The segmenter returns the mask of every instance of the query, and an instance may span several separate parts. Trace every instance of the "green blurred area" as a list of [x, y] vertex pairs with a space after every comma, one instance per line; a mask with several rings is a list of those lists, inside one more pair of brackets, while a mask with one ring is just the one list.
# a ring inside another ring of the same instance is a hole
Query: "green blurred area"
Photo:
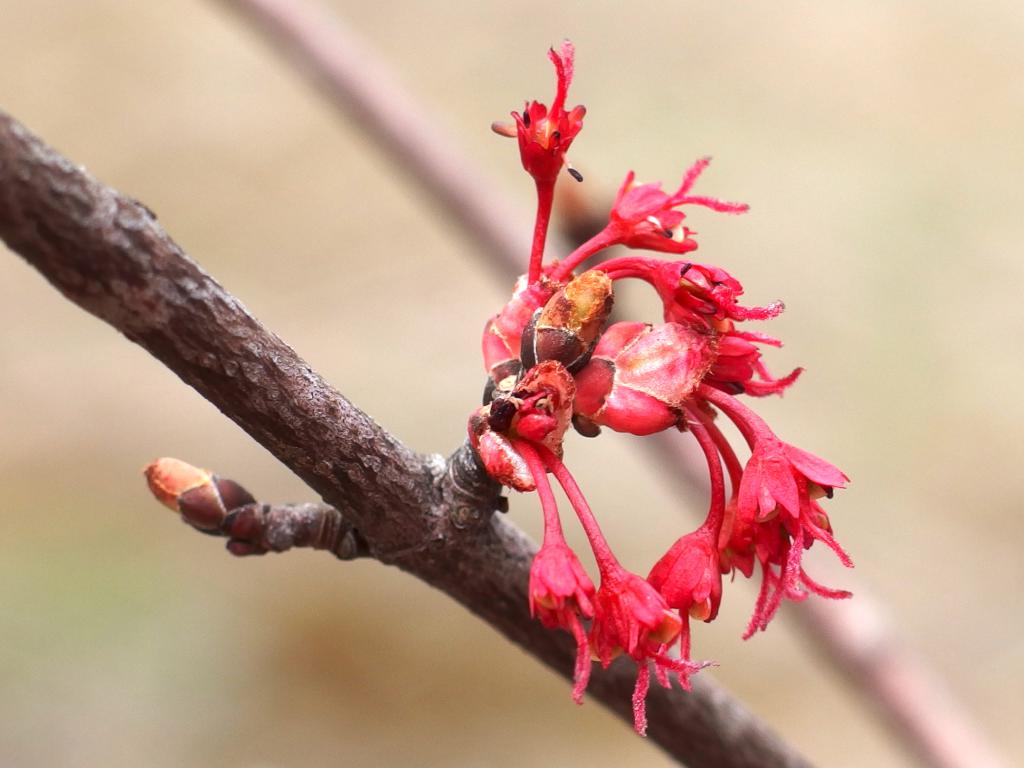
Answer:
[[[787, 340], [767, 357], [774, 371], [804, 364], [808, 373], [786, 398], [756, 404], [782, 436], [839, 464], [854, 480], [828, 507], [838, 534], [856, 560], [859, 579], [886, 602], [892, 618], [1005, 751], [1024, 759], [1019, 683], [1024, 673], [1024, 622], [1014, 599], [1022, 579], [1020, 336], [1024, 323], [1020, 179], [1024, 174], [1024, 9], [1012, 2], [589, 3], [458, 3], [332, 3], [360, 36], [380, 53], [500, 196], [519, 204], [528, 228], [532, 189], [513, 148], [487, 129], [527, 98], [551, 99], [553, 81], [545, 49], [568, 35], [578, 46], [577, 79], [569, 100], [590, 110], [572, 157], [595, 204], [605, 204], [627, 170], [672, 184], [694, 157], [716, 155], [699, 191], [752, 204], [744, 218], [693, 212], [702, 258], [741, 278], [753, 304], [783, 297], [788, 311], [764, 329]], [[239, 479], [264, 500], [308, 500], [311, 491], [151, 357], [63, 299], [18, 258], [2, 251], [0, 266], [0, 763], [13, 766], [668, 765], [667, 759], [592, 702], [576, 709], [566, 685], [442, 595], [374, 563], [339, 563], [314, 552], [236, 561], [214, 540], [194, 535], [147, 497], [139, 469], [155, 455], [174, 455]], [[340, 118], [217, 2], [137, 3], [121, 0], [4, 0], [0, 6], [0, 106], [108, 183], [147, 203], [182, 246], [354, 402], [419, 450], [446, 452], [458, 444], [482, 383], [478, 332], [509, 291], [485, 258], [348, 120]], [[720, 620], [695, 630], [695, 655], [722, 663], [713, 673], [815, 761], [826, 766], [907, 766], [907, 758], [787, 623], [786, 610], [766, 634], [743, 644], [739, 638], [755, 596], [745, 583], [728, 586]], [[703, 512], [704, 489], [677, 498], [635, 439], [612, 437], [567, 445], [569, 460], [627, 565], [643, 572]], [[529, 531], [539, 530], [534, 500], [517, 496], [510, 514]], [[811, 572], [845, 583], [823, 553], [810, 552]]]

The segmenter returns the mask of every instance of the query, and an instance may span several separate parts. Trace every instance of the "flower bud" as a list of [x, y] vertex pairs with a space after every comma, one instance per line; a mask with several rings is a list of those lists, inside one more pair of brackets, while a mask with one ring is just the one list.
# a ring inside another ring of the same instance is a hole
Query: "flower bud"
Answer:
[[573, 373], [584, 366], [588, 360], [602, 328], [610, 313], [613, 301], [612, 282], [606, 274], [597, 270], [589, 270], [571, 281], [548, 300], [544, 307], [534, 313], [522, 336], [520, 355], [525, 368], [530, 368], [540, 362], [551, 360], [559, 362]]
[[682, 404], [693, 392], [706, 372], [714, 356], [713, 338], [675, 322], [655, 326], [638, 322], [615, 323], [601, 337], [588, 364], [576, 374], [577, 395], [574, 410], [595, 425], [639, 435], [652, 434], [676, 424], [680, 417]]
[[208, 470], [199, 468], [177, 459], [165, 457], [156, 460], [145, 467], [144, 472], [150, 489], [156, 499], [173, 511], [180, 513], [184, 521], [201, 530], [211, 531], [218, 530], [229, 511], [256, 501], [247, 490], [232, 480], [219, 478]]

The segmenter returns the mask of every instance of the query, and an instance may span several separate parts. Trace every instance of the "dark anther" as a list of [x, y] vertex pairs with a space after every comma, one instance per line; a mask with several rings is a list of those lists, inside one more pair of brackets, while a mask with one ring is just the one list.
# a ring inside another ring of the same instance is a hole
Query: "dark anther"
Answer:
[[827, 498], [832, 499], [834, 495], [834, 488], [829, 486], [823, 486], [823, 489]]
[[601, 433], [601, 428], [591, 420], [581, 414], [574, 414], [572, 417], [572, 424], [576, 431], [583, 436], [590, 438], [596, 437]]
[[672, 230], [667, 228], [662, 231], [663, 235], [668, 238], [673, 238], [674, 234]]
[[524, 111], [522, 120], [525, 127], [530, 128], [531, 121], [528, 109]]
[[552, 134], [552, 141], [556, 146], [560, 142], [561, 136], [560, 131], [554, 131]]
[[578, 182], [583, 182], [583, 175], [579, 171], [572, 167], [567, 168], [569, 174]]
[[508, 430], [517, 411], [517, 406], [513, 401], [506, 397], [500, 397], [491, 402], [488, 424], [493, 431], [498, 432], [504, 432]]
[[487, 405], [494, 399], [494, 395], [497, 388], [497, 385], [492, 377], [488, 377], [483, 393], [482, 404]]
[[693, 263], [685, 263], [681, 268], [680, 273], [680, 277], [685, 276], [688, 271], [693, 267]]

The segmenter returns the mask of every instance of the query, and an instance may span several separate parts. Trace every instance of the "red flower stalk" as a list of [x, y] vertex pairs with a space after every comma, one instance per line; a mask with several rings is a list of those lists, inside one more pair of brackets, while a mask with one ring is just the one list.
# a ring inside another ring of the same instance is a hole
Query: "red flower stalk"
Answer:
[[531, 566], [529, 584], [529, 602], [531, 615], [539, 618], [545, 627], [566, 629], [573, 635], [577, 645], [577, 656], [574, 675], [573, 699], [580, 704], [589, 679], [590, 669], [589, 643], [580, 619], [593, 617], [594, 586], [575, 554], [565, 541], [554, 497], [547, 476], [547, 469], [532, 446], [522, 441], [517, 441], [515, 447], [523, 457], [534, 477], [544, 516], [544, 541]]
[[565, 163], [565, 156], [574, 139], [581, 129], [586, 110], [584, 106], [577, 106], [566, 113], [565, 104], [574, 69], [574, 48], [571, 42], [564, 41], [559, 52], [549, 49], [549, 57], [554, 65], [556, 73], [556, 93], [550, 109], [536, 101], [527, 102], [522, 113], [512, 112], [515, 123], [514, 134], [511, 126], [495, 123], [491, 128], [501, 135], [517, 136], [523, 168], [534, 178], [538, 196], [538, 205], [528, 278], [531, 285], [540, 278], [544, 246], [553, 202], [554, 188], [558, 175]]
[[740, 213], [748, 211], [749, 205], [723, 201], [716, 198], [688, 194], [700, 175], [710, 162], [710, 158], [703, 158], [692, 165], [685, 173], [680, 187], [671, 195], [661, 190], [661, 183], [635, 184], [635, 174], [630, 171], [619, 190], [611, 211], [608, 226], [571, 254], [551, 272], [551, 276], [557, 280], [565, 279], [578, 265], [597, 252], [614, 245], [624, 245], [630, 248], [681, 254], [695, 250], [699, 246], [690, 236], [693, 232], [682, 225], [685, 215], [679, 208], [685, 205], [700, 205], [719, 212]]

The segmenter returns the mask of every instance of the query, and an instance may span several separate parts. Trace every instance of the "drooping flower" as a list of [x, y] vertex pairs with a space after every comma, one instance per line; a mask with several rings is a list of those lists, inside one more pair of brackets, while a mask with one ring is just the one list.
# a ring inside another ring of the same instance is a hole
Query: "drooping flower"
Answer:
[[829, 463], [805, 451], [783, 442], [773, 435], [758, 434], [744, 472], [738, 495], [738, 512], [741, 517], [751, 516], [756, 522], [763, 522], [783, 510], [793, 517], [799, 517], [803, 505], [808, 499], [810, 483], [830, 494], [832, 488], [844, 488], [848, 479], [845, 474]]
[[577, 657], [574, 676], [573, 699], [580, 704], [589, 679], [590, 664], [588, 639], [580, 618], [589, 619], [594, 615], [593, 601], [595, 593], [594, 585], [575, 555], [558, 532], [556, 536], [545, 536], [545, 541], [535, 556], [530, 569], [529, 588], [529, 600], [531, 615], [537, 617], [545, 627], [565, 629], [572, 633], [577, 644]]
[[602, 570], [602, 581], [594, 599], [595, 613], [589, 637], [593, 653], [604, 668], [608, 667], [613, 659], [624, 652], [637, 664], [638, 672], [633, 698], [634, 727], [643, 736], [647, 727], [645, 700], [649, 685], [651, 664], [659, 682], [667, 688], [670, 684], [670, 675], [674, 673], [684, 689], [690, 689], [689, 676], [705, 667], [708, 663], [690, 661], [687, 657], [674, 658], [668, 652], [679, 639], [683, 624], [678, 612], [670, 608], [665, 600], [649, 582], [617, 565]]
[[539, 451], [547, 452], [545, 448], [536, 449], [528, 441], [516, 441], [515, 446], [534, 477], [544, 516], [544, 540], [531, 565], [528, 590], [531, 615], [539, 618], [545, 627], [565, 629], [573, 635], [577, 645], [573, 697], [577, 704], [581, 703], [590, 675], [590, 646], [581, 620], [594, 617], [593, 601], [595, 594], [594, 586], [575, 554], [565, 541], [555, 501], [547, 475], [547, 467]]
[[558, 457], [541, 447], [537, 452], [546, 466], [555, 476], [573, 507], [588, 538], [601, 576], [600, 586], [593, 599], [594, 614], [588, 638], [594, 656], [605, 669], [617, 655], [625, 653], [637, 664], [638, 672], [633, 697], [634, 725], [638, 733], [644, 734], [647, 726], [645, 703], [653, 664], [658, 682], [667, 688], [670, 684], [670, 674], [675, 674], [683, 688], [689, 689], [689, 676], [705, 667], [706, 663], [692, 662], [687, 657], [675, 658], [670, 655], [670, 647], [679, 640], [682, 623], [677, 612], [671, 609], [657, 590], [641, 577], [625, 569], [613, 554], [590, 507], [571, 474]]
[[848, 477], [831, 464], [808, 452], [781, 441], [760, 417], [733, 397], [707, 385], [700, 385], [700, 395], [724, 412], [738, 427], [751, 449], [751, 456], [744, 469], [719, 542], [720, 547], [727, 553], [723, 560], [726, 568], [734, 566], [750, 576], [754, 558], [761, 563], [763, 579], [752, 618], [744, 637], [766, 628], [784, 598], [799, 601], [807, 597], [807, 589], [822, 596], [834, 598], [849, 597], [849, 592], [825, 588], [811, 579], [801, 567], [802, 551], [820, 540], [833, 551], [845, 566], [852, 567], [852, 561], [832, 535], [828, 517], [815, 499], [832, 494], [833, 489], [845, 487]]
[[700, 621], [709, 622], [716, 617], [721, 603], [722, 587], [717, 542], [717, 532], [704, 525], [695, 531], [680, 538], [653, 567], [647, 579], [662, 596], [670, 607], [679, 611], [683, 622], [681, 633], [681, 651], [684, 658], [689, 658], [690, 644], [688, 619], [692, 617]]

